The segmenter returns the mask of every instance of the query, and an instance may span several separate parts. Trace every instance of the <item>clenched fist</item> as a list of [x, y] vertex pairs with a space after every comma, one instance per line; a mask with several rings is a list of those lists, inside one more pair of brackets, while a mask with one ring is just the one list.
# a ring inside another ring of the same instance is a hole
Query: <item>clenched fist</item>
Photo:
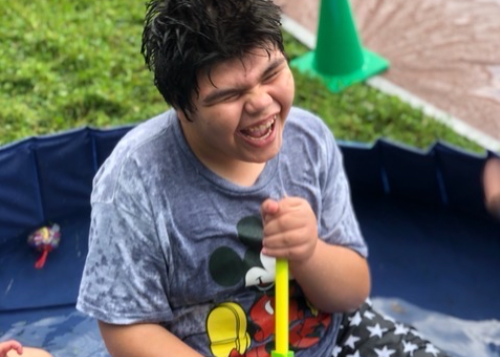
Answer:
[[263, 254], [278, 258], [285, 258], [291, 261], [302, 262], [307, 260], [312, 256], [318, 241], [317, 221], [316, 217], [309, 203], [304, 199], [296, 197], [286, 197], [279, 201], [268, 199], [264, 201], [261, 207], [261, 211], [263, 222]]

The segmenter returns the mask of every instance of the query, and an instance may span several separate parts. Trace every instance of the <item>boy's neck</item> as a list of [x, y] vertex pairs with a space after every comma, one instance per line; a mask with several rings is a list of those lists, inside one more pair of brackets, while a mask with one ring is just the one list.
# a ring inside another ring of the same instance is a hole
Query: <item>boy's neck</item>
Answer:
[[214, 165], [209, 162], [207, 162], [201, 158], [199, 158], [202, 163], [212, 171], [219, 176], [234, 184], [245, 187], [249, 187], [255, 184], [255, 183], [265, 167], [266, 163], [256, 163], [246, 162], [240, 161], [234, 162], [230, 165]]

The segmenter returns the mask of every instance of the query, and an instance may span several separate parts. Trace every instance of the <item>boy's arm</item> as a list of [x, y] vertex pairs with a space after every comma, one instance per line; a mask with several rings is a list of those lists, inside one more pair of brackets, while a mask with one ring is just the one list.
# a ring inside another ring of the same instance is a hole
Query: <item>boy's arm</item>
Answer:
[[289, 259], [289, 266], [292, 274], [303, 290], [307, 297], [316, 308], [326, 312], [345, 312], [359, 307], [369, 294], [371, 283], [369, 269], [366, 259], [354, 250], [338, 245], [329, 244], [318, 238], [316, 217], [309, 204], [306, 200], [296, 197], [286, 197], [280, 201], [266, 200], [262, 206], [262, 213], [264, 224], [263, 254]]
[[163, 327], [157, 324], [149, 324], [117, 325], [109, 324], [99, 321], [99, 328], [107, 349], [111, 356], [116, 357], [165, 357], [172, 356], [195, 357], [203, 357]]
[[486, 207], [488, 210], [495, 218], [500, 219], [500, 159], [492, 158], [487, 161], [484, 169], [483, 178], [484, 192]]
[[292, 261], [289, 266], [292, 274], [303, 290], [307, 297], [316, 308], [327, 312], [344, 312], [356, 309], [365, 301], [370, 292], [371, 281], [368, 264], [366, 259], [350, 248], [330, 244], [318, 239], [314, 253], [309, 259], [303, 262]]

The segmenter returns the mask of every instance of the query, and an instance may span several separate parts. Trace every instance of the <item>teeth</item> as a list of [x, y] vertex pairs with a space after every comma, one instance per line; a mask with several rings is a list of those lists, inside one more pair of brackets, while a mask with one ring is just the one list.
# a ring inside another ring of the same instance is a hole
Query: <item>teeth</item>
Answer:
[[272, 119], [260, 125], [245, 129], [241, 130], [240, 133], [248, 139], [257, 142], [262, 141], [268, 138], [273, 132], [272, 128], [278, 118], [275, 114]]
[[274, 123], [276, 119], [276, 114], [271, 120], [266, 123], [260, 125], [255, 127], [253, 127], [246, 129], [246, 131], [253, 132], [261, 131], [269, 129]]

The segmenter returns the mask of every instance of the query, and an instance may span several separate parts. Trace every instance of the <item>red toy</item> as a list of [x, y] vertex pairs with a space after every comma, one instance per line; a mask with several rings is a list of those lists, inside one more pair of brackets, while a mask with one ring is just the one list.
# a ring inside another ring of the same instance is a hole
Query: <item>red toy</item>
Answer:
[[60, 230], [59, 225], [55, 224], [50, 227], [43, 227], [37, 230], [31, 234], [28, 238], [28, 244], [33, 247], [42, 252], [40, 257], [35, 264], [35, 268], [40, 269], [44, 267], [48, 253], [59, 246], [60, 240]]

